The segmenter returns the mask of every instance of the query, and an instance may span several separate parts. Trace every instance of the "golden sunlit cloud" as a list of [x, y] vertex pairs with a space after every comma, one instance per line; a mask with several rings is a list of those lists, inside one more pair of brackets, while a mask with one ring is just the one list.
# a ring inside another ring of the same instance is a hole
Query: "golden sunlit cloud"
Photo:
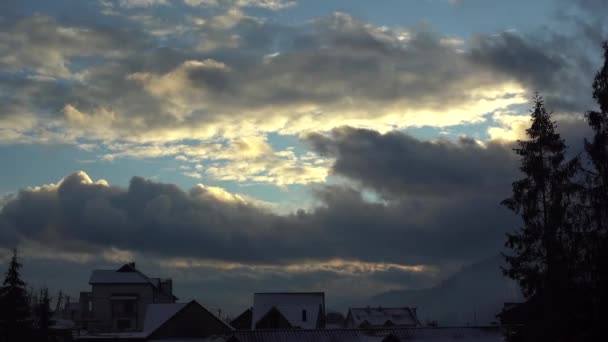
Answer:
[[196, 268], [208, 268], [226, 271], [235, 270], [247, 270], [259, 272], [303, 273], [322, 272], [330, 272], [345, 275], [351, 275], [380, 272], [386, 272], [390, 270], [394, 270], [403, 272], [424, 273], [432, 274], [438, 270], [435, 267], [427, 265], [408, 265], [392, 263], [382, 263], [366, 262], [354, 260], [334, 259], [323, 261], [314, 261], [288, 264], [282, 265], [246, 264], [213, 260], [199, 260], [195, 259], [173, 258], [158, 261], [163, 268], [179, 268], [183, 269]]

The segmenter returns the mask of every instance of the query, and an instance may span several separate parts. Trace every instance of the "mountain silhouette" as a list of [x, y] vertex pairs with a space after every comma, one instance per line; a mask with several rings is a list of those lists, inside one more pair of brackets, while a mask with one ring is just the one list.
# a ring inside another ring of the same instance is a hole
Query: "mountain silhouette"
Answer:
[[500, 267], [503, 263], [502, 257], [496, 256], [464, 267], [435, 286], [427, 289], [407, 290], [395, 290], [382, 293], [374, 296], [368, 301], [369, 305], [378, 306], [416, 306], [420, 320], [424, 323], [431, 320], [437, 321], [440, 326], [457, 325], [486, 325], [496, 321], [495, 315], [501, 310], [504, 302], [512, 302], [523, 301], [516, 283], [503, 276]]

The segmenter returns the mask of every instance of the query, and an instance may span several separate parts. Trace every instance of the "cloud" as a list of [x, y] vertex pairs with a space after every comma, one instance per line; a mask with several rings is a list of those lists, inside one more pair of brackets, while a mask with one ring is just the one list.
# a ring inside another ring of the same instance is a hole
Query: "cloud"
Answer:
[[55, 78], [79, 79], [84, 75], [74, 69], [72, 61], [74, 57], [92, 57], [117, 58], [126, 53], [124, 42], [128, 41], [130, 35], [126, 32], [119, 32], [110, 30], [93, 30], [86, 27], [63, 25], [48, 16], [38, 15], [17, 19], [0, 20], [0, 64], [4, 72], [12, 72], [27, 71], [51, 81]]
[[[454, 270], [454, 266], [495, 254], [502, 247], [505, 231], [513, 226], [513, 217], [488, 196], [465, 195], [457, 200], [424, 197], [391, 199], [383, 202], [369, 201], [361, 190], [343, 185], [319, 187], [316, 193], [317, 207], [288, 214], [279, 214], [255, 200], [214, 187], [198, 185], [186, 192], [173, 185], [157, 183], [134, 176], [128, 188], [112, 186], [103, 181], [94, 181], [83, 171], [68, 176], [58, 183], [25, 189], [7, 200], [0, 214], [0, 252], [18, 246], [27, 260], [28, 280], [42, 285], [49, 270], [69, 269], [72, 276], [52, 283], [74, 293], [85, 289], [86, 275], [95, 267], [116, 267], [116, 263], [134, 259], [149, 274], [174, 278], [179, 295], [200, 298], [200, 287], [204, 286], [212, 296], [203, 295], [207, 303], [226, 305], [234, 312], [248, 303], [252, 291], [326, 291], [334, 305], [352, 302], [379, 292], [399, 288], [416, 288], [430, 286]], [[37, 270], [44, 265], [45, 271]]]
[[435, 197], [453, 197], [482, 196], [488, 194], [495, 199], [495, 195], [508, 193], [510, 182], [502, 182], [503, 179], [514, 179], [518, 176], [516, 155], [511, 151], [511, 146], [493, 141], [483, 144], [467, 138], [462, 138], [456, 142], [446, 140], [422, 141], [402, 133], [394, 132], [383, 134], [373, 131], [346, 127], [333, 130], [330, 135], [312, 134], [305, 139], [312, 145], [313, 149], [325, 156], [337, 158], [332, 167], [333, 173], [353, 179], [370, 188], [388, 196]]
[[[454, 141], [422, 141], [398, 132], [383, 133], [355, 128], [340, 128], [327, 135], [308, 135], [305, 140], [321, 154], [336, 159], [331, 168], [334, 175], [347, 181], [316, 187], [314, 207], [281, 214], [252, 198], [227, 192], [223, 189], [200, 184], [186, 191], [175, 186], [134, 177], [127, 188], [110, 185], [103, 181], [94, 181], [85, 172], [73, 173], [58, 183], [26, 189], [7, 199], [0, 213], [0, 231], [2, 247], [45, 245], [35, 257], [39, 260], [56, 260], [55, 251], [61, 251], [61, 261], [90, 265], [126, 259], [145, 260], [144, 269], [175, 278], [183, 292], [194, 295], [203, 283], [214, 295], [210, 302], [246, 304], [251, 292], [259, 290], [324, 290], [332, 294], [332, 300], [345, 301], [396, 288], [415, 288], [432, 284], [459, 265], [494, 255], [504, 247], [504, 233], [517, 227], [518, 219], [497, 203], [509, 194], [509, 184], [517, 178], [515, 157], [507, 145], [496, 142], [482, 143], [465, 139]], [[245, 150], [253, 158], [265, 153], [263, 141], [253, 139], [234, 146]], [[359, 284], [348, 291], [343, 290], [345, 284]]]
[[[111, 16], [126, 29], [113, 29], [121, 25], [66, 23], [42, 15], [0, 22], [7, 34], [0, 34], [0, 65], [4, 66], [0, 86], [0, 97], [6, 105], [0, 110], [0, 142], [4, 144], [27, 143], [66, 143], [78, 146], [99, 146], [100, 159], [174, 157], [182, 156], [205, 167], [203, 172], [186, 171], [192, 177], [204, 175], [217, 179], [280, 185], [318, 183], [327, 179], [327, 167], [322, 160], [309, 161], [283, 147], [273, 147], [253, 157], [240, 152], [229, 158], [217, 147], [233, 149], [245, 136], [266, 139], [271, 134], [301, 136], [321, 130], [325, 133], [345, 125], [386, 133], [396, 129], [427, 126], [444, 128], [456, 125], [483, 124], [490, 118], [497, 122], [488, 131], [490, 138], [515, 139], [518, 134], [503, 114], [519, 115], [531, 91], [538, 90], [546, 95], [548, 105], [561, 113], [581, 112], [590, 107], [589, 85], [595, 66], [584, 48], [598, 27], [588, 27], [585, 42], [549, 32], [533, 34], [502, 33], [476, 36], [466, 41], [432, 32], [429, 27], [384, 27], [365, 22], [345, 13], [335, 13], [298, 26], [283, 25], [251, 16], [246, 9], [254, 1], [224, 3], [203, 1], [189, 13], [157, 16], [150, 7], [132, 7], [133, 13]], [[269, 6], [275, 1], [261, 1], [254, 6]]]
[[[229, 314], [234, 317], [250, 306], [252, 293], [258, 291], [308, 291], [312, 289], [325, 292], [328, 308], [342, 310], [368, 296], [386, 290], [398, 288], [416, 288], [430, 286], [438, 280], [434, 269], [428, 272], [417, 272], [402, 266], [384, 263], [370, 264], [337, 260], [325, 263], [278, 265], [263, 265], [255, 266], [244, 264], [213, 262], [207, 262], [199, 260], [166, 260], [147, 257], [138, 254], [121, 256], [122, 251], [108, 251], [108, 258], [92, 256], [82, 260], [72, 256], [65, 258], [52, 258], [29, 248], [22, 248], [19, 252], [23, 263], [22, 276], [30, 287], [48, 286], [53, 296], [61, 289], [64, 295], [69, 295], [72, 302], [77, 300], [79, 292], [90, 290], [88, 279], [93, 269], [117, 269], [123, 262], [136, 261], [138, 269], [150, 276], [169, 277], [173, 279], [174, 293], [183, 301], [197, 299], [210, 309], [222, 308], [222, 316]], [[7, 249], [0, 248], [0, 261], [5, 266], [13, 252]], [[56, 277], [59, 272], [63, 277]]]
[[143, 7], [157, 6], [161, 5], [164, 6], [168, 6], [171, 4], [166, 0], [120, 0], [119, 5], [126, 8]]
[[515, 141], [520, 140], [526, 140], [526, 129], [531, 125], [531, 119], [529, 115], [524, 115], [511, 112], [512, 113], [502, 113], [498, 112], [493, 114], [492, 119], [500, 126], [493, 126], [487, 129], [491, 140]]
[[280, 0], [237, 0], [237, 4], [241, 6], [247, 6], [264, 8], [272, 10], [279, 10], [295, 6], [297, 3], [296, 1]]
[[582, 112], [591, 105], [590, 88], [592, 77], [591, 68], [593, 55], [588, 52], [597, 50], [588, 46], [580, 40], [573, 40], [570, 35], [554, 33], [547, 37], [540, 35], [523, 35], [511, 32], [505, 32], [495, 35], [478, 36], [471, 40], [471, 59], [477, 63], [484, 65], [514, 78], [528, 89], [539, 92], [545, 97], [548, 105], [560, 111], [573, 112]]
[[[334, 138], [309, 137], [318, 151], [336, 156], [333, 172], [384, 195], [385, 201], [369, 200], [363, 191], [346, 185], [320, 186], [315, 193], [317, 205], [310, 209], [297, 211], [291, 214], [279, 214], [257, 203], [212, 187], [198, 186], [186, 192], [173, 185], [157, 183], [137, 177], [133, 178], [128, 188], [111, 186], [104, 182], [94, 182], [83, 172], [70, 175], [56, 185], [23, 190], [4, 205], [0, 218], [1, 232], [13, 241], [45, 241], [59, 249], [80, 252], [113, 247], [118, 249], [167, 256], [257, 263], [308, 260], [355, 259], [372, 262], [382, 261], [403, 264], [430, 264], [452, 260], [468, 260], [488, 255], [501, 248], [504, 233], [513, 221], [509, 213], [497, 204], [508, 192], [508, 179], [512, 179], [511, 158], [505, 148], [497, 145], [480, 146], [472, 141], [431, 143], [419, 141], [399, 133], [382, 134], [366, 130], [343, 129], [334, 131]], [[475, 243], [479, 239], [486, 241], [481, 247]], [[136, 237], [146, 235], [145, 242]]]
[[[271, 58], [264, 58], [247, 65], [232, 65], [213, 59], [186, 61], [166, 74], [138, 73], [127, 76], [161, 102], [165, 113], [192, 126], [200, 125], [202, 117], [206, 118], [204, 127], [196, 127], [199, 134], [216, 134], [220, 131], [227, 136], [234, 133], [229, 127], [238, 128], [239, 134], [255, 134], [271, 132], [286, 134], [297, 134], [317, 128], [320, 120], [329, 128], [346, 124], [383, 129], [423, 125], [444, 126], [477, 121], [489, 112], [523, 102], [524, 90], [504, 76], [502, 82], [488, 71], [478, 70], [467, 59], [432, 35], [421, 32], [415, 33], [405, 46], [401, 39], [402, 33], [386, 32], [357, 21], [344, 13], [317, 22], [315, 35], [305, 37], [313, 49], [276, 54]], [[233, 120], [238, 117], [255, 124], [251, 126]]]
[[282, 0], [184, 0], [184, 3], [190, 6], [215, 7], [224, 6], [236, 8], [243, 7], [253, 7], [262, 8], [275, 11], [295, 6], [297, 3], [296, 1]]
[[[320, 122], [328, 129], [346, 124], [386, 131], [395, 128], [427, 125], [446, 126], [482, 120], [485, 114], [523, 102], [524, 89], [508, 77], [497, 76], [491, 70], [477, 67], [468, 57], [433, 34], [423, 31], [390, 30], [364, 23], [346, 14], [339, 13], [316, 21], [304, 29], [282, 28], [291, 47], [267, 59], [268, 51], [248, 50], [250, 43], [272, 40], [266, 24], [253, 21], [234, 21], [228, 25], [241, 32], [238, 45], [255, 55], [233, 51], [210, 58], [195, 58], [196, 51], [179, 52], [172, 48], [151, 49], [142, 45], [121, 58], [98, 63], [79, 73], [81, 81], [77, 84], [25, 80], [11, 85], [12, 92], [19, 93], [27, 89], [41, 93], [40, 98], [32, 98], [24, 105], [42, 121], [55, 120], [72, 140], [85, 137], [106, 142], [125, 140], [135, 142], [173, 142], [185, 139], [206, 140], [218, 135], [228, 138], [244, 135], [252, 136], [276, 132], [291, 135], [318, 129]], [[84, 120], [98, 123], [95, 130], [83, 126]], [[63, 66], [70, 65], [71, 55], [62, 54]], [[65, 67], [53, 73], [75, 72]], [[47, 112], [52, 108], [47, 119], [38, 113]], [[81, 29], [73, 34], [77, 37], [85, 33]]]
[[330, 161], [311, 152], [297, 154], [292, 146], [282, 150], [276, 150], [262, 137], [242, 137], [227, 141], [221, 140], [200, 145], [182, 144], [114, 144], [108, 146], [114, 152], [105, 154], [101, 157], [109, 162], [121, 158], [157, 158], [169, 156], [175, 156], [175, 160], [186, 164], [179, 166], [185, 176], [200, 179], [204, 176], [217, 180], [242, 182], [250, 184], [261, 183], [283, 186], [295, 184], [323, 183], [328, 175], [328, 166]]

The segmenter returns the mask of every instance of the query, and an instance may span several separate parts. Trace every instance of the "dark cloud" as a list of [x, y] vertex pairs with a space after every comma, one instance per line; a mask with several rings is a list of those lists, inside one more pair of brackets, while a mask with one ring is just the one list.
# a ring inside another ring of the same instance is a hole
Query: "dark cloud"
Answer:
[[559, 4], [555, 13], [551, 13], [554, 22], [533, 31], [522, 32], [512, 31], [489, 35], [478, 35], [471, 38], [470, 56], [475, 62], [511, 76], [526, 85], [529, 91], [540, 92], [545, 98], [547, 103], [557, 111], [576, 112], [584, 112], [594, 105], [591, 95], [591, 86], [594, 74], [601, 64], [601, 43], [608, 38], [608, 27], [604, 18], [608, 8], [608, 2], [601, 0], [557, 0]]
[[[247, 304], [251, 291], [325, 289], [336, 303], [345, 303], [355, 298], [394, 288], [416, 288], [429, 286], [455, 266], [496, 254], [504, 245], [504, 233], [516, 227], [517, 219], [497, 203], [508, 194], [508, 187], [513, 178], [513, 158], [506, 147], [491, 144], [484, 148], [471, 141], [428, 143], [397, 132], [385, 134], [370, 131], [345, 128], [333, 132], [331, 137], [310, 136], [307, 141], [324, 153], [336, 157], [335, 172], [382, 194], [385, 198], [371, 201], [363, 190], [340, 185], [318, 187], [316, 191], [317, 207], [287, 215], [276, 214], [255, 204], [203, 187], [184, 191], [175, 186], [134, 177], [128, 188], [109, 186], [101, 182], [93, 183], [84, 172], [69, 175], [58, 185], [23, 190], [6, 200], [0, 215], [0, 233], [3, 247], [24, 246], [25, 254], [42, 249], [47, 253], [37, 258], [80, 260], [79, 255], [105, 256], [114, 249], [130, 252], [137, 260], [147, 260], [143, 266], [149, 273], [175, 277], [177, 289], [194, 298], [201, 298], [198, 289], [205, 287], [214, 296], [202, 298], [215, 305], [233, 305], [232, 312]], [[346, 266], [320, 267], [329, 260], [386, 265], [376, 270]], [[187, 267], [171, 267], [172, 260], [209, 260], [206, 264]], [[436, 268], [430, 272], [414, 272], [398, 266], [424, 264]], [[340, 290], [353, 281], [359, 284], [352, 292]], [[97, 264], [74, 267], [85, 273]], [[160, 269], [152, 260], [169, 263]]]
[[127, 30], [103, 28], [92, 29], [81, 26], [68, 26], [60, 24], [53, 18], [42, 15], [33, 15], [35, 16], [11, 18], [0, 21], [0, 51], [4, 57], [0, 61], [3, 72], [16, 71], [34, 72], [38, 74], [53, 77], [70, 78], [74, 72], [83, 67], [76, 64], [74, 58], [81, 57], [112, 58], [127, 54], [129, 49], [141, 49], [143, 45], [142, 36], [135, 37]]
[[252, 203], [215, 196], [208, 188], [196, 187], [186, 193], [173, 185], [157, 183], [135, 177], [127, 189], [92, 183], [84, 173], [70, 175], [57, 187], [23, 190], [3, 207], [0, 222], [3, 233], [29, 240], [46, 241], [56, 247], [81, 252], [111, 247], [168, 257], [190, 257], [251, 263], [281, 263], [305, 260], [325, 260], [336, 258], [411, 264], [435, 264], [450, 261], [471, 260], [492, 254], [502, 247], [505, 232], [514, 227], [515, 219], [497, 203], [508, 194], [509, 184], [514, 180], [513, 159], [506, 147], [492, 144], [482, 148], [472, 141], [428, 143], [397, 133], [382, 135], [372, 131], [343, 129], [335, 131], [332, 139], [314, 136], [308, 138], [318, 150], [337, 157], [334, 171], [385, 195], [387, 199], [378, 201], [368, 199], [363, 191], [340, 185], [319, 187], [316, 192], [318, 207], [285, 215], [277, 215]]
[[[227, 134], [224, 127], [252, 121], [264, 132], [248, 132], [254, 134], [282, 131], [287, 134], [309, 131], [306, 121], [330, 122], [329, 129], [351, 120], [367, 121], [369, 126], [388, 124], [383, 118], [403, 111], [401, 121], [411, 125], [449, 125], [475, 120], [487, 113], [521, 101], [509, 101], [509, 94], [498, 94], [505, 104], [493, 108], [473, 109], [466, 112], [450, 113], [451, 109], [472, 107], [480, 103], [480, 92], [489, 92], [516, 81], [528, 91], [541, 91], [555, 110], [584, 111], [592, 105], [589, 88], [596, 64], [592, 57], [600, 48], [590, 43], [602, 36], [602, 21], [587, 22], [569, 13], [567, 21], [576, 25], [573, 33], [558, 33], [548, 29], [533, 34], [506, 32], [493, 35], [476, 35], [468, 43], [448, 40], [424, 26], [405, 29], [377, 27], [340, 12], [300, 26], [282, 25], [273, 20], [260, 21], [237, 8], [198, 9], [186, 15], [178, 6], [134, 8], [109, 15], [98, 14], [87, 22], [43, 16], [15, 17], [0, 22], [5, 34], [0, 34], [0, 49], [6, 57], [0, 60], [6, 74], [0, 80], [0, 97], [10, 97], [2, 114], [26, 111], [40, 120], [54, 120], [53, 125], [73, 128], [72, 135], [103, 140], [139, 139], [143, 140], [192, 138], [193, 132], [208, 132], [207, 136]], [[66, 119], [63, 109], [68, 104], [85, 114], [84, 118], [103, 128], [86, 131]], [[210, 61], [225, 65], [223, 69], [191, 65], [188, 61]], [[112, 111], [111, 121], [99, 114], [101, 110]], [[482, 95], [490, 104], [496, 95]], [[433, 115], [417, 115], [420, 110]], [[136, 16], [130, 11], [144, 11]]]
[[424, 197], [429, 196], [462, 196], [491, 194], [492, 197], [508, 193], [510, 183], [502, 180], [516, 179], [517, 173], [517, 159], [510, 146], [495, 142], [490, 142], [483, 146], [472, 140], [463, 138], [456, 142], [446, 140], [430, 141], [422, 141], [399, 132], [383, 134], [368, 130], [348, 128], [340, 128], [332, 131], [330, 136], [311, 134], [306, 138], [315, 150], [324, 155], [337, 158], [332, 169], [334, 173], [359, 181], [364, 185], [387, 195]]
[[[141, 135], [162, 136], [165, 131], [173, 132], [193, 127], [207, 127], [248, 117], [273, 132], [284, 127], [274, 122], [297, 122], [289, 125], [296, 132], [306, 129], [297, 125], [302, 110], [307, 116], [321, 112], [327, 121], [359, 119], [373, 120], [391, 112], [383, 107], [396, 105], [413, 110], [423, 108], [434, 111], [474, 102], [478, 99], [470, 90], [489, 89], [511, 78], [507, 75], [499, 75], [442, 42], [441, 37], [424, 29], [403, 31], [387, 30], [367, 24], [342, 13], [318, 20], [302, 28], [286, 27], [271, 22], [263, 23], [229, 11], [223, 16], [234, 16], [234, 26], [221, 28], [221, 32], [236, 32], [240, 38], [237, 46], [212, 43], [218, 47], [207, 52], [198, 51], [189, 37], [190, 46], [156, 47], [152, 33], [142, 30], [119, 31], [100, 27], [63, 26], [48, 17], [32, 17], [4, 23], [8, 32], [18, 32], [19, 42], [17, 49], [11, 49], [10, 39], [0, 39], [0, 47], [5, 46], [8, 58], [4, 59], [8, 71], [24, 69], [39, 75], [64, 78], [77, 77], [78, 81], [41, 80], [16, 76], [3, 81], [5, 92], [14, 93], [17, 100], [28, 94], [29, 102], [21, 101], [33, 114], [45, 113], [64, 119], [63, 106], [71, 104], [80, 111], [92, 116], [98, 109], [112, 109], [114, 120], [104, 132], [112, 131], [115, 139], [136, 138]], [[215, 30], [212, 17], [207, 24], [195, 25], [185, 35], [206, 36]], [[227, 67], [222, 70], [206, 67], [194, 67], [186, 61], [204, 61], [211, 58]], [[128, 77], [135, 74], [142, 76], [136, 79]], [[109, 138], [98, 133], [99, 138]], [[317, 109], [306, 109], [312, 105]]]
[[559, 111], [575, 111], [582, 112], [591, 105], [590, 87], [594, 68], [594, 53], [599, 52], [599, 43], [596, 47], [589, 46], [588, 42], [575, 39], [571, 35], [552, 33], [532, 35], [505, 32], [497, 35], [478, 36], [472, 39], [470, 54], [472, 60], [495, 70], [500, 73], [510, 76], [526, 85], [530, 92], [538, 92], [545, 97], [547, 104]]

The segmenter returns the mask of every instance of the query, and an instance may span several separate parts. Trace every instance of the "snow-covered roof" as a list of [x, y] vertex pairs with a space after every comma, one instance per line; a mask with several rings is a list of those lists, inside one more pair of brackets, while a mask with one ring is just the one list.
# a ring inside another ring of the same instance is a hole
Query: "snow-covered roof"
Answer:
[[352, 318], [353, 326], [358, 327], [367, 321], [367, 325], [381, 327], [390, 322], [390, 324], [397, 326], [415, 326], [419, 324], [419, 322], [414, 311], [410, 308], [404, 307], [391, 308], [377, 307], [373, 308], [368, 306], [367, 308], [350, 308], [347, 320]]
[[232, 327], [196, 301], [194, 300], [187, 303], [156, 303], [147, 305], [146, 314], [144, 320], [144, 325], [142, 335], [148, 337], [188, 305], [197, 305], [218, 321], [225, 325], [228, 330], [234, 330]]
[[[305, 329], [316, 329], [319, 311], [323, 314], [325, 313], [324, 293], [320, 292], [313, 293], [255, 293], [254, 298], [252, 328], [254, 330], [257, 322], [261, 319], [274, 307], [288, 320], [293, 327], [299, 327]], [[303, 320], [305, 314], [307, 320]], [[304, 309], [306, 313], [303, 314]]]
[[172, 293], [168, 293], [161, 287], [161, 278], [150, 278], [135, 268], [134, 263], [129, 263], [122, 266], [117, 270], [93, 270], [89, 279], [89, 284], [93, 285], [96, 284], [149, 284], [160, 291], [168, 295], [172, 296], [174, 300], [178, 300]]
[[149, 280], [149, 279], [139, 272], [119, 272], [115, 270], [93, 270], [89, 280], [89, 284], [144, 284], [149, 283], [153, 285]]
[[164, 323], [185, 307], [189, 303], [155, 303], [153, 304], [148, 304], [147, 307], [144, 322], [143, 332], [146, 336], [152, 333], [160, 327]]

